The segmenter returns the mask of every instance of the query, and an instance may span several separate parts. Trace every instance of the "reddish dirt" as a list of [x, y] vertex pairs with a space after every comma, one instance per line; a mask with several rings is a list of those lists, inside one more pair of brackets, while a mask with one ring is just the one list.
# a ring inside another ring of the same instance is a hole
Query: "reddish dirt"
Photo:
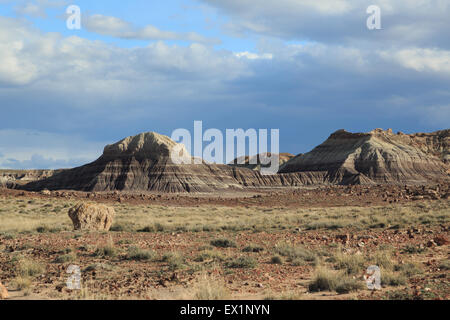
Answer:
[[72, 191], [30, 192], [0, 188], [0, 196], [52, 198], [59, 198], [88, 199], [106, 203], [117, 202], [133, 205], [150, 203], [171, 206], [199, 206], [203, 205], [265, 207], [315, 207], [366, 206], [383, 205], [393, 203], [405, 203], [413, 201], [445, 199], [450, 199], [450, 184], [443, 183], [434, 185], [420, 186], [394, 186], [390, 185], [368, 186], [336, 186], [303, 188], [257, 189], [251, 191], [234, 192], [218, 194], [204, 194], [200, 193], [184, 194], [125, 193], [115, 192], [82, 192]]

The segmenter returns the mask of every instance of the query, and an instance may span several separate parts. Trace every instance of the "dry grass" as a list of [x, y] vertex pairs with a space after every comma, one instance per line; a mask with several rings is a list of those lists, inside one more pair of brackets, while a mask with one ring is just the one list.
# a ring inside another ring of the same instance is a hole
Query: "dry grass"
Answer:
[[[142, 205], [130, 206], [126, 204], [113, 204], [116, 214], [116, 219], [113, 230], [120, 231], [172, 232], [177, 231], [185, 232], [218, 231], [273, 231], [291, 229], [298, 227], [302, 229], [322, 229], [331, 230], [343, 228], [353, 228], [358, 229], [400, 227], [415, 225], [426, 225], [450, 223], [450, 213], [448, 209], [448, 201], [443, 200], [426, 203], [415, 203], [404, 205], [391, 205], [383, 207], [367, 207], [312, 208], [304, 209], [278, 208], [268, 210], [260, 208], [222, 207], [203, 206], [194, 208], [182, 207], [169, 207], [157, 205]], [[67, 215], [68, 209], [76, 204], [77, 201], [57, 199], [43, 199], [25, 200], [13, 198], [0, 198], [0, 232], [34, 232], [38, 229], [43, 232], [71, 230], [73, 225]]]
[[194, 298], [197, 300], [224, 300], [229, 299], [230, 295], [228, 291], [224, 285], [224, 280], [218, 280], [212, 276], [203, 275], [198, 283], [195, 284], [194, 289]]

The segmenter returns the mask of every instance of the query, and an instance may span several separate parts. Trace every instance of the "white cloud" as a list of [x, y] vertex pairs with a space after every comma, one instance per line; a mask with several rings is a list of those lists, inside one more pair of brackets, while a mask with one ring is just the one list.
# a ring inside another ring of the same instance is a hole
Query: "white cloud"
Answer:
[[380, 51], [379, 54], [385, 59], [394, 61], [406, 68], [412, 69], [421, 72], [428, 72], [445, 73], [450, 74], [450, 51], [422, 48], [409, 48], [411, 49], [406, 49], [391, 51]]
[[160, 30], [156, 27], [151, 25], [147, 25], [141, 28], [135, 26], [129, 22], [119, 18], [110, 16], [106, 16], [99, 14], [94, 14], [83, 19], [83, 25], [88, 31], [100, 34], [123, 39], [154, 40], [180, 40], [192, 42], [196, 42], [206, 44], [221, 44], [220, 40], [216, 38], [208, 38], [194, 32], [180, 33]]
[[[325, 0], [268, 0], [261, 2], [256, 2], [252, 0], [201, 0], [209, 5], [218, 9], [220, 14], [228, 15], [229, 21], [224, 23], [224, 30], [234, 36], [244, 37], [250, 35], [281, 38], [287, 40], [312, 41], [356, 45], [360, 47], [370, 43], [374, 46], [399, 45], [404, 44], [420, 46], [436, 46], [450, 48], [450, 39], [443, 30], [450, 30], [450, 2], [446, 0], [423, 0], [419, 1], [403, 0], [381, 0], [375, 2], [371, 0], [343, 0], [339, 1]], [[382, 30], [370, 32], [366, 26], [366, 21], [369, 16], [366, 12], [367, 6], [375, 4], [380, 6], [381, 12]]]
[[267, 53], [261, 54], [253, 53], [246, 51], [244, 52], [239, 52], [235, 53], [235, 56], [239, 58], [246, 58], [251, 60], [262, 59], [266, 59], [270, 60], [273, 59], [273, 54]]
[[44, 8], [35, 3], [30, 2], [26, 2], [28, 3], [25, 3], [15, 7], [16, 14], [17, 13], [21, 15], [25, 15], [37, 18], [47, 18], [47, 15]]

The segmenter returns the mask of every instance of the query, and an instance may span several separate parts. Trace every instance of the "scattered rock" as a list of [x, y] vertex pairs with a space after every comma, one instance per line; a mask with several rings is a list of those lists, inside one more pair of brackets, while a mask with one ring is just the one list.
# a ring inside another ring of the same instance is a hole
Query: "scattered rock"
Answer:
[[106, 206], [105, 205], [95, 204], [82, 203], [70, 209], [68, 214], [72, 221], [74, 226], [74, 230], [88, 230], [109, 231], [113, 221], [115, 213], [114, 209]]
[[47, 189], [42, 190], [40, 193], [42, 194], [40, 195], [50, 196], [51, 194], [51, 192]]

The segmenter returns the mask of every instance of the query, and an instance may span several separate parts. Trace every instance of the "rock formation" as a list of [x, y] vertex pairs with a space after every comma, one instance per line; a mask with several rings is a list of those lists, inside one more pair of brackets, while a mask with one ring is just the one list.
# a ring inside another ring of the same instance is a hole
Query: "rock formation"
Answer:
[[104, 231], [108, 231], [112, 225], [115, 213], [114, 209], [103, 205], [97, 204], [88, 204], [84, 203], [76, 206], [70, 209], [68, 214], [73, 224], [75, 230], [89, 230]]
[[50, 177], [55, 173], [61, 172], [63, 170], [0, 170], [0, 187], [4, 187], [13, 188], [17, 185], [22, 185], [28, 183], [32, 181], [36, 181], [44, 179]]
[[31, 191], [38, 191], [43, 189], [54, 190], [105, 191], [120, 190], [129, 191], [138, 190], [168, 192], [208, 192], [216, 190], [243, 188], [233, 176], [233, 168], [223, 165], [216, 165], [203, 163], [199, 164], [176, 164], [172, 162], [171, 155], [173, 150], [177, 150], [181, 160], [193, 160], [182, 145], [177, 144], [168, 137], [152, 132], [126, 138], [114, 144], [105, 147], [103, 155], [94, 162], [81, 167], [63, 171], [43, 180], [32, 182], [22, 188]]
[[[263, 175], [257, 171], [258, 167], [208, 164], [204, 162], [197, 164], [179, 164], [172, 161], [173, 152], [181, 159], [187, 161], [194, 160], [181, 145], [176, 143], [168, 137], [153, 132], [145, 133], [124, 139], [114, 144], [106, 146], [101, 157], [92, 163], [76, 168], [59, 171], [47, 178], [30, 182], [17, 188], [30, 191], [56, 190], [103, 191], [116, 191], [199, 192], [208, 192], [230, 190], [238, 190], [250, 187], [256, 188], [332, 184], [424, 184], [449, 179], [449, 165], [445, 163], [448, 155], [448, 130], [437, 133], [408, 135], [378, 129], [368, 133], [351, 133], [341, 130], [331, 135], [329, 139], [309, 153], [292, 158], [281, 166], [279, 174], [271, 175]], [[282, 154], [281, 161], [291, 156]]]
[[[259, 171], [261, 168], [261, 166], [266, 167], [270, 167], [270, 159], [273, 155], [269, 152], [264, 154], [260, 154], [251, 157], [247, 156], [237, 158], [231, 163], [229, 165], [236, 167], [246, 168]], [[279, 167], [285, 163], [294, 157], [294, 155], [287, 153], [281, 153], [278, 155], [279, 163]], [[263, 165], [260, 163], [264, 163]]]
[[325, 178], [325, 182], [336, 184], [372, 184], [376, 183], [401, 184], [425, 184], [431, 181], [438, 181], [449, 178], [448, 171], [449, 167], [444, 161], [448, 152], [448, 138], [450, 130], [441, 131], [436, 133], [407, 135], [402, 133], [395, 134], [390, 130], [384, 131], [379, 128], [368, 133], [350, 133], [344, 130], [340, 130], [332, 134], [325, 142], [306, 154], [297, 156], [286, 163], [280, 169], [279, 173], [287, 173], [300, 172], [314, 174], [322, 174]]

